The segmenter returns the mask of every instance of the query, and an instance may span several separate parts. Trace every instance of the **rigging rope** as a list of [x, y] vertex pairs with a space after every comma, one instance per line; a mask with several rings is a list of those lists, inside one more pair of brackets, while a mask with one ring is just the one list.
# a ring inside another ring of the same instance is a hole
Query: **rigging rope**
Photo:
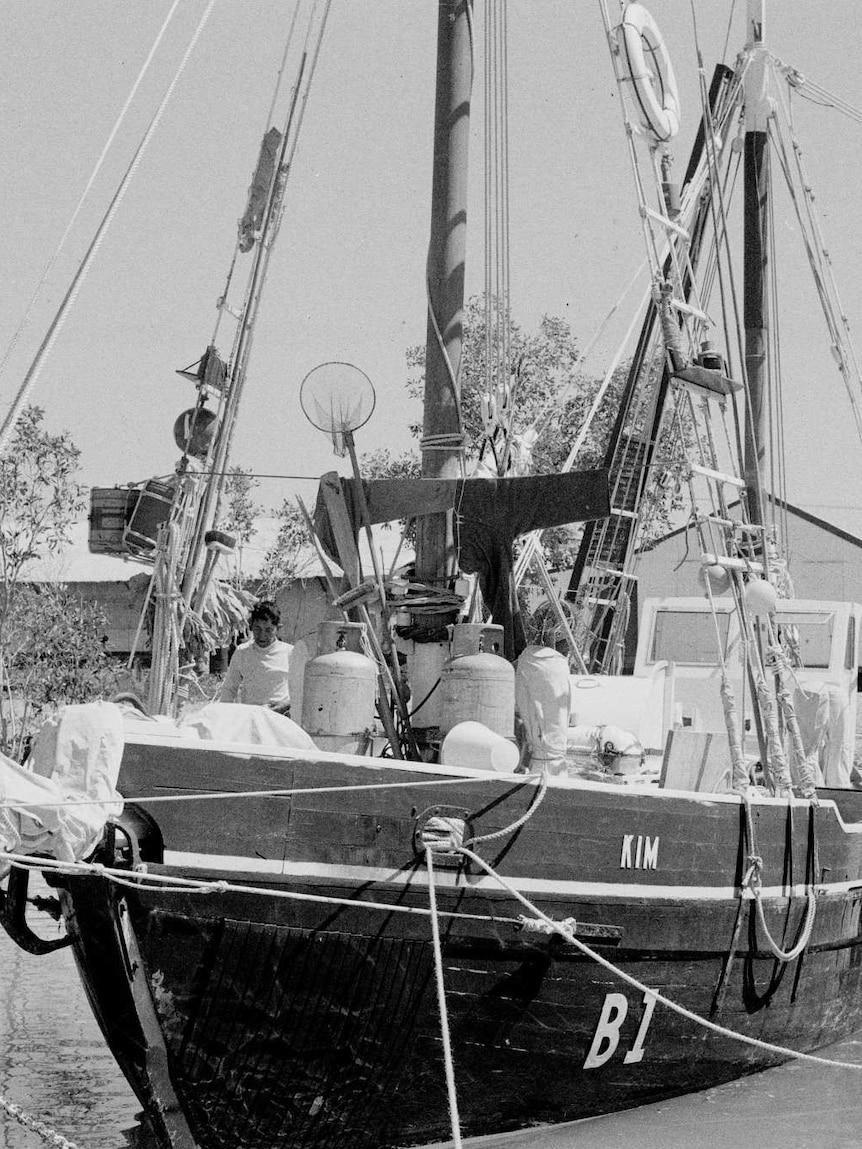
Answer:
[[8, 360], [18, 343], [22, 334], [27, 327], [36, 304], [40, 298], [47, 280], [56, 265], [71, 231], [86, 201], [130, 106], [148, 70], [150, 65], [181, 0], [175, 0], [165, 19], [111, 130], [69, 221], [54, 252], [45, 267], [24, 315], [14, 333], [9, 345], [0, 361], [0, 377], [2, 377]]
[[807, 90], [819, 99], [813, 101], [825, 106], [833, 107], [837, 111], [858, 123], [862, 123], [862, 109], [857, 108], [842, 97], [830, 92], [819, 84], [810, 80], [794, 67], [783, 62], [775, 55], [770, 53], [769, 57], [774, 67], [785, 79], [789, 87], [798, 91], [803, 98], [812, 98], [805, 95]]
[[762, 904], [762, 890], [761, 875], [763, 864], [762, 858], [756, 853], [755, 830], [750, 800], [746, 795], [743, 800], [744, 804], [748, 847], [748, 869], [743, 878], [742, 887], [750, 890], [755, 899], [758, 919], [770, 950], [779, 962], [787, 964], [803, 953], [809, 942], [817, 909], [817, 898], [813, 883], [814, 874], [808, 884], [807, 894], [808, 903], [804, 920], [796, 945], [785, 951], [778, 946], [768, 928]]
[[[296, 79], [286, 117], [277, 170], [269, 190], [261, 231], [260, 241], [250, 273], [230, 355], [231, 369], [229, 394], [224, 398], [217, 446], [213, 459], [216, 471], [227, 472], [230, 454], [230, 445], [253, 343], [256, 314], [274, 243], [280, 227], [286, 183], [291, 170], [329, 16], [331, 0], [326, 0], [320, 5], [315, 0], [310, 10]], [[208, 522], [217, 513], [222, 487], [220, 482], [208, 496], [206, 514], [201, 517]], [[207, 522], [202, 522], [196, 541], [196, 551], [200, 551]], [[295, 8], [288, 36], [288, 47], [293, 35], [296, 12]], [[276, 80], [276, 91], [281, 87], [282, 77], [280, 70]]]
[[[731, 758], [731, 788], [736, 793], [745, 794], [749, 784], [749, 773], [745, 760], [733, 688], [726, 664], [724, 643], [720, 630], [712, 589], [710, 576], [707, 571], [704, 577], [706, 592], [715, 629], [716, 645], [719, 659], [721, 679], [720, 692]], [[736, 577], [731, 573], [730, 578]]]
[[138, 146], [131, 162], [118, 187], [98, 230], [42, 343], [21, 384], [0, 430], [0, 454], [4, 451], [17, 421], [36, 383], [65, 322], [66, 315], [73, 305], [110, 226], [177, 86], [217, 1], [210, 0], [195, 30], [172, 80], [155, 114]]
[[[202, 619], [207, 605], [207, 583], [202, 577], [207, 532], [217, 520], [230, 453], [231, 440], [246, 377], [263, 285], [283, 212], [283, 196], [291, 168], [331, 6], [331, 0], [314, 0], [310, 7], [306, 33], [265, 204], [241, 310], [236, 314], [221, 296], [218, 314], [227, 309], [237, 320], [230, 360], [229, 383], [219, 395], [218, 433], [207, 454], [207, 465], [221, 477], [216, 483], [200, 484], [175, 497], [171, 520], [181, 537], [173, 553], [158, 554], [158, 560], [168, 568], [161, 577], [154, 569], [153, 580], [159, 577], [180, 587], [180, 598], [156, 598], [157, 612], [153, 632], [173, 634], [174, 648], [154, 649], [150, 693], [151, 709], [171, 713], [174, 700], [180, 697], [179, 647], [183, 637], [184, 626], [177, 628], [177, 617]], [[240, 242], [238, 235], [229, 277], [233, 274]], [[276, 93], [282, 82], [283, 62], [276, 79]], [[288, 40], [292, 39], [296, 16], [295, 7]], [[205, 399], [205, 392], [199, 392], [199, 405]], [[154, 702], [156, 690], [161, 701]]]
[[[814, 209], [812, 186], [802, 158], [802, 150], [794, 131], [791, 110], [779, 87], [779, 103], [791, 140], [793, 159], [799, 187], [798, 192], [791, 173], [791, 162], [783, 139], [777, 131], [779, 125], [774, 117], [770, 122], [770, 138], [774, 145], [796, 215], [813, 278], [832, 342], [833, 355], [845, 384], [859, 435], [862, 440], [862, 412], [858, 392], [862, 390], [862, 371], [850, 333], [849, 321], [841, 300], [828, 252], [825, 246], [817, 214]], [[800, 196], [805, 207], [805, 219], [800, 208]]]
[[[601, 383], [585, 416], [574, 443], [560, 469], [565, 473], [573, 469], [593, 422], [610, 387], [635, 328], [641, 320], [640, 312], [648, 301], [651, 288], [647, 287], [642, 300], [641, 307], [635, 310], [627, 330], [608, 366]], [[514, 575], [516, 586], [522, 582], [528, 567], [541, 542], [542, 530], [535, 530], [523, 537], [523, 544], [514, 567]], [[599, 327], [578, 366], [581, 366], [593, 348], [605, 327], [643, 273], [643, 263], [630, 281]], [[551, 424], [551, 412], [545, 414], [540, 415], [545, 424], [539, 428], [534, 421], [533, 429], [538, 435]], [[573, 380], [553, 401], [555, 405], [564, 402], [575, 384]]]
[[[294, 5], [291, 21], [270, 104], [264, 123], [264, 134], [273, 122], [276, 108], [283, 81], [290, 49], [292, 44], [299, 10], [299, 3]], [[235, 245], [233, 257], [229, 268], [223, 293], [219, 300], [215, 325], [210, 344], [215, 344], [223, 315], [226, 310], [230, 311], [226, 304], [237, 260], [240, 253], [239, 237]]]
[[[629, 380], [627, 408], [620, 412], [614, 437], [616, 448], [610, 463], [612, 478], [611, 519], [591, 529], [579, 560], [578, 603], [584, 608], [583, 633], [593, 663], [613, 671], [620, 662], [627, 607], [638, 542], [658, 502], [659, 482], [647, 480], [644, 464], [660, 465], [653, 455], [659, 441], [671, 454], [662, 467], [671, 473], [681, 465], [676, 450], [700, 455], [699, 466], [714, 473], [725, 470], [715, 457], [705, 458], [703, 436], [708, 436], [714, 457], [714, 445], [705, 403], [696, 411], [687, 388], [674, 382], [666, 406], [677, 409], [675, 441], [667, 429], [658, 406], [664, 387], [653, 382], [665, 353], [654, 329], [645, 328], [641, 374]], [[717, 152], [723, 148], [738, 108], [739, 74], [714, 90], [720, 101], [715, 117], [711, 115], [702, 62], [699, 54], [704, 146], [697, 165], [687, 176], [678, 214], [672, 211], [665, 194], [670, 156], [664, 144], [648, 137], [649, 176], [644, 172], [635, 139], [644, 135], [639, 118], [632, 109], [625, 68], [616, 47], [605, 2], [602, 7], [624, 117], [628, 149], [654, 291], [669, 290], [681, 357], [690, 361], [700, 354], [702, 337], [711, 321], [704, 303], [720, 269], [716, 239], [704, 257], [706, 214], [701, 206], [706, 196], [715, 222], [714, 189], [722, 186], [717, 174]], [[722, 235], [718, 223], [714, 224], [714, 235]], [[699, 256], [697, 277], [692, 263]], [[646, 191], [650, 180], [655, 196]]]
[[[722, 62], [726, 61], [733, 19], [736, 7], [736, 0], [732, 0], [729, 12], [724, 44], [722, 52]], [[694, 6], [692, 2], [692, 11], [694, 11]]]
[[[506, 474], [509, 466], [515, 401], [511, 354], [511, 323], [508, 138], [508, 62], [507, 7], [498, 0], [486, 0], [485, 38], [484, 176], [485, 274], [484, 308], [485, 392], [481, 402], [484, 435], [480, 457], [485, 446], [489, 446], [494, 456], [498, 475]], [[498, 440], [503, 448], [498, 457], [496, 446]]]

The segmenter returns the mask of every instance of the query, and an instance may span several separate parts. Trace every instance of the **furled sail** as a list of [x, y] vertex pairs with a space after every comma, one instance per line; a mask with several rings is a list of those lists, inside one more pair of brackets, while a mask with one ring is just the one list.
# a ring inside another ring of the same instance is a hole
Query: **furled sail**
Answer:
[[273, 126], [264, 136], [256, 170], [250, 187], [248, 203], [239, 225], [239, 247], [242, 252], [249, 252], [254, 245], [256, 235], [261, 229], [283, 134]]

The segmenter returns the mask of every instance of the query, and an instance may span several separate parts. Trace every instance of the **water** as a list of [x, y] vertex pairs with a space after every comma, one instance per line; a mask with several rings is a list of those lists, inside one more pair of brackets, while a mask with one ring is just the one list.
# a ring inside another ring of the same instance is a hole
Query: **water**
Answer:
[[[0, 929], [0, 1095], [85, 1149], [129, 1149], [124, 1131], [136, 1126], [135, 1116], [141, 1109], [104, 1043], [85, 996], [70, 952], [66, 949], [38, 958], [21, 951]], [[0, 1149], [40, 1149], [46, 1142], [35, 1132], [26, 1128], [4, 1111], [0, 1111]]]
[[[135, 1136], [139, 1106], [102, 1040], [80, 984], [71, 956], [66, 949], [38, 959], [22, 952], [0, 930], [0, 966], [4, 986], [0, 999], [0, 1094], [84, 1149], [126, 1149]], [[862, 1072], [795, 1063], [713, 1089], [636, 1110], [564, 1126], [467, 1141], [477, 1149], [660, 1149], [780, 1149], [859, 1149], [862, 1139]], [[45, 1143], [40, 1136], [0, 1111], [0, 1149], [40, 1149]], [[862, 1065], [862, 1035], [823, 1053]]]
[[601, 1118], [561, 1126], [466, 1141], [470, 1149], [858, 1149], [862, 1143], [862, 1036], [821, 1051], [822, 1056], [859, 1063], [860, 1071], [836, 1069], [795, 1062], [709, 1090]]

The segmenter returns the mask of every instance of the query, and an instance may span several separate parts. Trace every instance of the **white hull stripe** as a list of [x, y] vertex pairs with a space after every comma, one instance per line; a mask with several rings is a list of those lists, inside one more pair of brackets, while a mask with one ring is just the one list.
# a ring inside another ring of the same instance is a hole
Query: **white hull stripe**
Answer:
[[[398, 886], [428, 886], [427, 873], [423, 867], [413, 871], [393, 871], [379, 867], [340, 865], [321, 863], [296, 863], [250, 857], [164, 851], [164, 867], [172, 869], [181, 869], [186, 877], [200, 871], [201, 880], [211, 881], [228, 874], [266, 875], [279, 878], [355, 884], [380, 883]], [[633, 899], [699, 901], [738, 900], [737, 887], [660, 885], [631, 882], [589, 882], [523, 878], [507, 875], [507, 880], [521, 891], [552, 896], [629, 900]], [[503, 891], [498, 882], [486, 875], [465, 875], [436, 867], [435, 885]], [[761, 892], [764, 898], [804, 897], [808, 889], [804, 883], [791, 886], [763, 886]], [[820, 884], [816, 887], [818, 895], [835, 895], [862, 887], [862, 879], [851, 882]], [[745, 898], [753, 896], [746, 890]]]

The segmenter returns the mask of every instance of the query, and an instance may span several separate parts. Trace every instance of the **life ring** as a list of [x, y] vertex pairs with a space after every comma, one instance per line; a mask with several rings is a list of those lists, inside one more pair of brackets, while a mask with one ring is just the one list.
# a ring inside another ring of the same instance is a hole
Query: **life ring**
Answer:
[[625, 10], [618, 32], [618, 42], [626, 71], [642, 115], [643, 127], [657, 143], [667, 142], [678, 133], [680, 126], [680, 102], [674, 72], [660, 30], [650, 13], [640, 3], [630, 3]]

